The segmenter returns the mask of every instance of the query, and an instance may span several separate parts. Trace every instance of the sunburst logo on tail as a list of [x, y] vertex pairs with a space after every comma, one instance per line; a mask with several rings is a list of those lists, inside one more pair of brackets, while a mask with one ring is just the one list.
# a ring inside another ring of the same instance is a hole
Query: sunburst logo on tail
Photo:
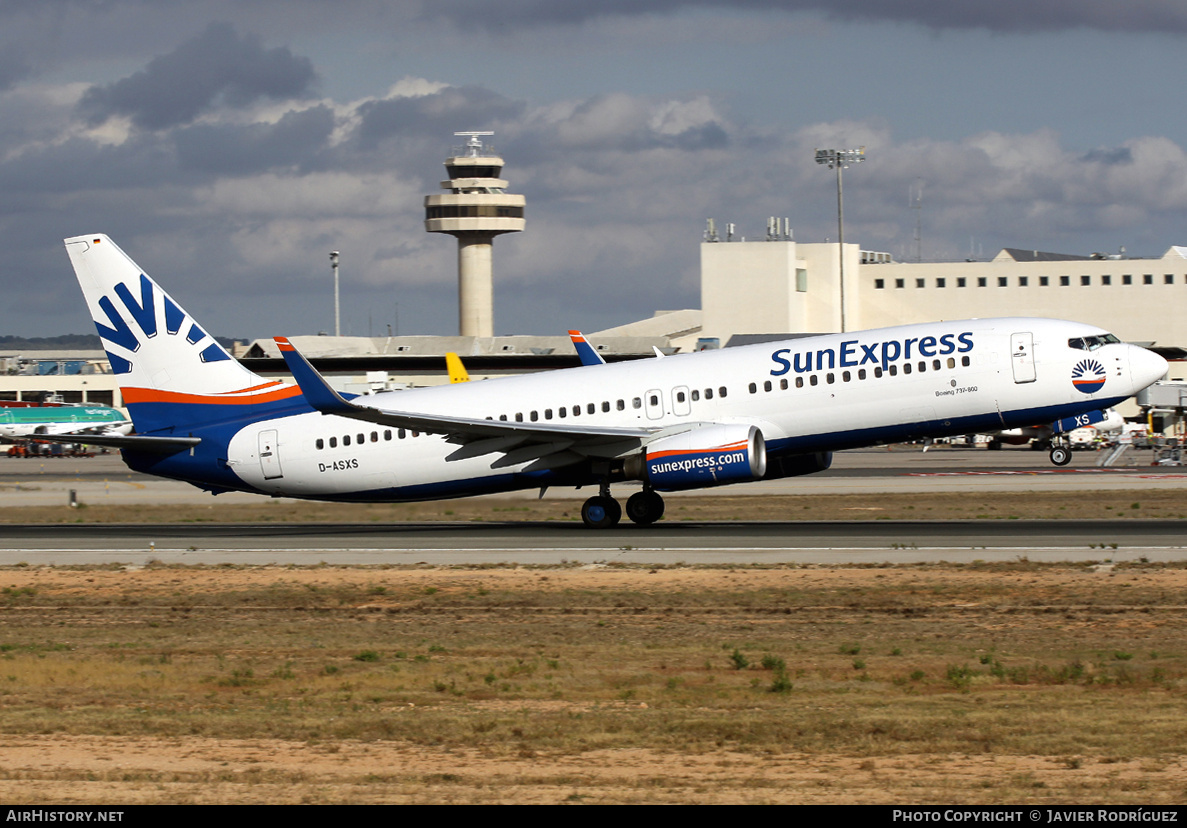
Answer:
[[[196, 324], [192, 323], [185, 328], [186, 314], [167, 295], [154, 289], [154, 285], [145, 275], [140, 274], [140, 296], [139, 301], [124, 283], [116, 284], [114, 291], [127, 313], [139, 328], [145, 339], [153, 339], [158, 335], [157, 300], [163, 305], [165, 332], [168, 336], [184, 335], [186, 341], [193, 346], [202, 346], [198, 357], [202, 363], [230, 360], [229, 355]], [[103, 296], [98, 303], [110, 325], [95, 319], [99, 335], [108, 342], [134, 354], [141, 349], [141, 339], [118, 310], [110, 297]], [[126, 374], [132, 370], [132, 363], [126, 358], [108, 350], [109, 361], [114, 374]]]

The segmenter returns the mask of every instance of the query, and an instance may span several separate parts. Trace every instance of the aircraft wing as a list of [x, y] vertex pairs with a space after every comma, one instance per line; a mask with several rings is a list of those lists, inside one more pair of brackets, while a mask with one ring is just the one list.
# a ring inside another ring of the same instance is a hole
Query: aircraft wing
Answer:
[[[564, 453], [574, 455], [571, 461], [590, 456], [613, 457], [633, 450], [660, 434], [673, 432], [671, 428], [598, 427], [543, 423], [529, 423], [435, 415], [383, 409], [350, 401], [335, 391], [286, 338], [276, 337], [275, 341], [306, 400], [314, 409], [324, 414], [340, 416], [386, 426], [445, 435], [447, 440], [462, 446], [446, 459], [455, 460], [496, 453], [505, 455], [493, 465], [499, 467]], [[687, 430], [691, 424], [686, 424], [675, 431]]]

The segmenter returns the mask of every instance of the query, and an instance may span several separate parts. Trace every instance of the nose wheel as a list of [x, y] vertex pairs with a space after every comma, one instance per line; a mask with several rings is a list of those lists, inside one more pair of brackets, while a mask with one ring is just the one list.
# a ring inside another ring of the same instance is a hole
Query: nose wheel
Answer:
[[1072, 452], [1070, 446], [1057, 445], [1051, 448], [1049, 455], [1051, 462], [1057, 466], [1065, 466], [1069, 464], [1072, 458]]

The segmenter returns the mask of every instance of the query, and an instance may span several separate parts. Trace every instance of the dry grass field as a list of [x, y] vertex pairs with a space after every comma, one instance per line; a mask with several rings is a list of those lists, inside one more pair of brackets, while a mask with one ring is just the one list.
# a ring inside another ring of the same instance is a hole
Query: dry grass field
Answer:
[[[1083, 519], [1187, 519], [1187, 500], [1180, 490], [1151, 488], [1140, 492], [1116, 490], [983, 491], [965, 494], [887, 491], [877, 494], [745, 495], [684, 495], [669, 497], [664, 521], [842, 520]], [[0, 523], [246, 523], [339, 522], [362, 523], [417, 521], [580, 521], [580, 499], [569, 498], [530, 499], [490, 497], [416, 503], [351, 504], [259, 498], [249, 502], [227, 502], [206, 496], [198, 503], [132, 504], [83, 503], [75, 510], [62, 505], [0, 509]]]
[[496, 568], [165, 567], [76, 569], [21, 566], [0, 570], [0, 796], [9, 803], [1058, 803], [1159, 804], [1187, 800], [1187, 568], [1146, 564], [1045, 566], [1017, 563], [849, 568]]

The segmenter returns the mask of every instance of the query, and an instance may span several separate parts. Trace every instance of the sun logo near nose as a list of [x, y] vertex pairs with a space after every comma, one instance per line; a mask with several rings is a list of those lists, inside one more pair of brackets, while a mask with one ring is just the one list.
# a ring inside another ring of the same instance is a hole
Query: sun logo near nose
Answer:
[[1095, 360], [1081, 360], [1074, 368], [1071, 375], [1073, 386], [1079, 391], [1085, 394], [1091, 394], [1097, 392], [1104, 386], [1106, 379], [1106, 371], [1103, 365]]

